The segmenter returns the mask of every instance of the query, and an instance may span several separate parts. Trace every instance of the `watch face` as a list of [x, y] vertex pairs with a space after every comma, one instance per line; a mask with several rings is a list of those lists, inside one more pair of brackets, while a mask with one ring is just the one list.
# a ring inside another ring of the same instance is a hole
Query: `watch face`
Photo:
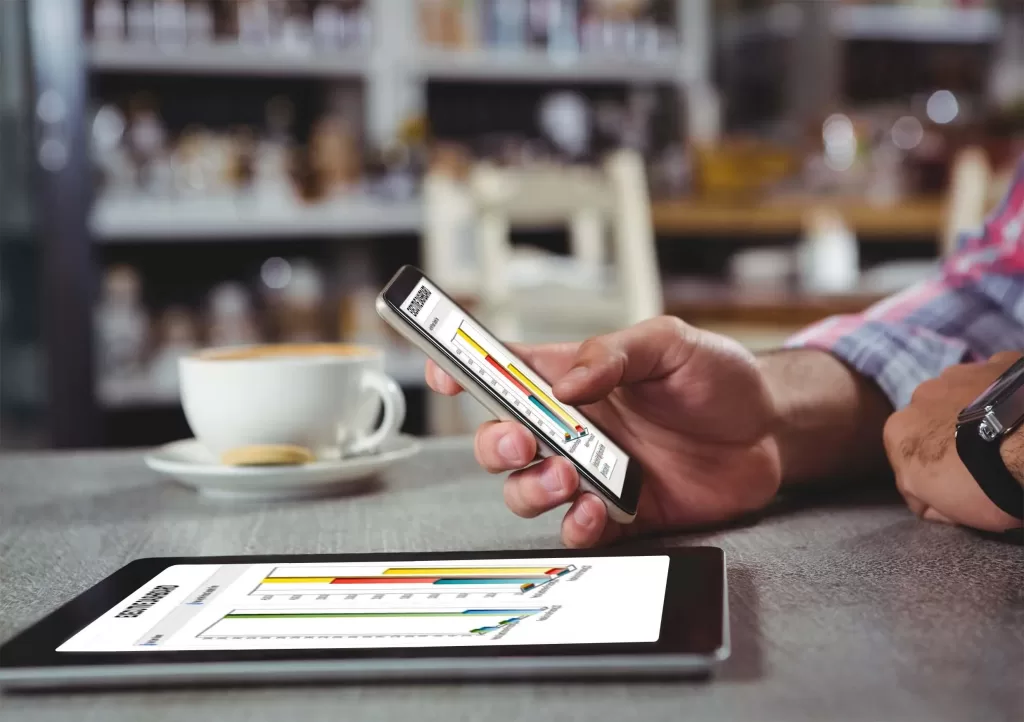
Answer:
[[1005, 394], [1024, 383], [1024, 357], [1015, 363], [968, 406], [963, 413], [968, 414], [980, 411], [999, 402]]

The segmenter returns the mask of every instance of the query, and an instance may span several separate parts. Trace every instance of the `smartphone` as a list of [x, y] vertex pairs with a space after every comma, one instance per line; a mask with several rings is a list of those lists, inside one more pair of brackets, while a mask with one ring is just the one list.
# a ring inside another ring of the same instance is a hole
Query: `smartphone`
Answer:
[[498, 340], [414, 266], [403, 266], [378, 296], [376, 304], [379, 315], [400, 334], [421, 350], [451, 376], [472, 396], [499, 419], [517, 421], [530, 429], [537, 439], [540, 456], [560, 455], [573, 463], [578, 472], [582, 489], [593, 493], [603, 500], [612, 519], [627, 524], [634, 519], [642, 483], [640, 466], [578, 410], [556, 400], [549, 384]]

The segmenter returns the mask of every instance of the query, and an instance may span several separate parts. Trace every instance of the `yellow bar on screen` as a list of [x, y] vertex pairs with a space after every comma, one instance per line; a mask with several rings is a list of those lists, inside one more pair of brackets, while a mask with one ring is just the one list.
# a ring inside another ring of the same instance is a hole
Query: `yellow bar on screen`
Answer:
[[336, 577], [268, 577], [263, 580], [263, 583], [332, 583]]
[[579, 424], [555, 401], [542, 391], [513, 365], [509, 364], [507, 369], [514, 375], [532, 391], [536, 397], [547, 405], [568, 423], [569, 427], [574, 430]]
[[489, 354], [471, 337], [463, 331], [461, 327], [457, 329], [457, 336], [459, 337], [469, 344], [482, 356], [486, 358]]

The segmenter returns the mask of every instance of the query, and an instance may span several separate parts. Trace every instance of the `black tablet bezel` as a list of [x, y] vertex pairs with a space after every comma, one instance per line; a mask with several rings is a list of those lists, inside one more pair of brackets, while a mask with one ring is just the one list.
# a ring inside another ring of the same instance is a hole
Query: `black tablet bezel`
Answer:
[[[431, 280], [420, 269], [407, 264], [397, 272], [383, 292], [384, 299], [399, 316], [418, 334], [456, 365], [463, 366], [451, 353], [417, 324], [409, 320], [400, 305], [413, 291], [421, 280], [427, 280], [440, 290], [443, 295], [480, 328], [487, 328], [482, 324]], [[556, 453], [570, 461], [589, 482], [602, 491], [608, 500], [630, 515], [635, 515], [642, 486], [642, 469], [639, 463], [628, 457], [621, 495], [615, 495], [590, 470], [576, 462], [560, 445], [552, 443], [544, 434], [535, 434], [539, 441]], [[512, 405], [500, 395], [491, 393], [485, 386], [480, 386], [486, 391], [524, 425], [531, 429], [531, 423]], [[612, 438], [590, 419], [588, 423], [605, 436]]]
[[[615, 654], [717, 656], [726, 645], [725, 606], [725, 560], [721, 550], [711, 547], [690, 547], [662, 552], [635, 553], [627, 550], [466, 552], [392, 554], [388, 553], [343, 555], [280, 555], [161, 558], [140, 559], [130, 563], [0, 647], [0, 670], [156, 664], [188, 664], [220, 662], [499, 657], [585, 657]], [[544, 645], [512, 645], [477, 647], [410, 647], [358, 649], [221, 650], [151, 650], [143, 652], [56, 652], [57, 648], [117, 604], [133, 594], [168, 567], [180, 564], [224, 564], [362, 562], [472, 560], [555, 557], [668, 556], [670, 560], [659, 641], [651, 643]]]

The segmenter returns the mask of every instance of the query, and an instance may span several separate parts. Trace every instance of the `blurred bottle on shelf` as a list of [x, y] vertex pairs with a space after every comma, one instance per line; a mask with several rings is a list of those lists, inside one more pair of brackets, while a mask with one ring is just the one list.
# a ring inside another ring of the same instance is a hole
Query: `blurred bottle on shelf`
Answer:
[[526, 45], [526, 0], [488, 0], [484, 6], [484, 29], [483, 36], [488, 47], [503, 50], [522, 50]]
[[657, 36], [657, 29], [652, 20], [642, 17], [649, 9], [649, 0], [587, 0], [581, 23], [581, 43], [584, 50], [588, 52], [620, 54], [638, 54], [643, 47], [653, 41], [648, 37], [652, 32]]
[[175, 149], [175, 194], [182, 197], [203, 196], [210, 192], [214, 183], [213, 175], [204, 137], [205, 132], [197, 126], [188, 126], [182, 131]]
[[[418, 16], [421, 41], [428, 46], [442, 48], [456, 48], [465, 46], [465, 30], [467, 26], [466, 17], [463, 13], [463, 9], [457, 0], [420, 0], [418, 7]], [[476, 17], [469, 19], [470, 24], [475, 21]]]
[[556, 14], [556, 0], [527, 0], [527, 35], [529, 44], [538, 47], [547, 46], [552, 22], [552, 16]]
[[538, 108], [538, 123], [546, 140], [552, 143], [564, 160], [577, 161], [585, 158], [590, 154], [592, 138], [592, 113], [588, 101], [582, 94], [571, 91], [558, 91], [543, 98]]
[[805, 222], [805, 235], [797, 250], [797, 264], [802, 287], [809, 292], [826, 294], [849, 293], [856, 291], [859, 276], [859, 253], [856, 238], [838, 213], [826, 208], [817, 208], [810, 212]]
[[[378, 347], [386, 350], [393, 374], [395, 361], [409, 360], [410, 345], [389, 327], [377, 314], [375, 306], [379, 287], [374, 281], [374, 264], [372, 256], [365, 248], [348, 247], [340, 256], [335, 277], [338, 288], [343, 290], [338, 301], [337, 324], [337, 339], [345, 342]], [[418, 359], [414, 359], [413, 364], [421, 363]]]
[[215, 21], [213, 8], [210, 0], [188, 0], [186, 8], [186, 32], [188, 44], [198, 45], [212, 43], [215, 38]]
[[383, 347], [390, 342], [375, 308], [377, 290], [368, 281], [373, 278], [372, 262], [367, 253], [356, 250], [345, 255], [344, 263], [340, 269], [339, 287], [345, 289], [339, 301], [338, 316], [338, 339], [349, 342]]
[[549, 52], [555, 55], [574, 55], [580, 52], [581, 47], [580, 38], [580, 24], [579, 9], [577, 0], [554, 0], [547, 3], [547, 25], [545, 33], [546, 38], [542, 46], [546, 46]]
[[124, 41], [126, 32], [125, 4], [123, 0], [95, 0], [93, 7], [93, 36], [95, 41], [102, 43], [120, 43]]
[[154, 42], [155, 34], [154, 6], [152, 0], [129, 0], [127, 8], [127, 36], [130, 41], [137, 43], [150, 44]]
[[291, 149], [279, 142], [263, 138], [258, 145], [253, 170], [253, 179], [250, 188], [251, 197], [261, 208], [268, 209], [274, 206], [289, 207], [296, 205], [301, 199], [292, 175]]
[[255, 178], [255, 168], [257, 153], [257, 144], [255, 134], [252, 128], [248, 126], [238, 126], [227, 135], [229, 148], [228, 181], [232, 188], [238, 193], [248, 193], [252, 188]]
[[208, 297], [208, 345], [217, 347], [258, 344], [261, 338], [250, 294], [243, 284], [233, 282], [226, 282], [214, 288]]
[[129, 396], [131, 383], [140, 381], [148, 345], [149, 315], [142, 303], [142, 284], [138, 272], [130, 266], [115, 266], [106, 271], [102, 283], [100, 299], [94, 311], [94, 325], [96, 356], [96, 375], [99, 380], [102, 394], [106, 397]]
[[369, 13], [362, 0], [342, 0], [343, 5], [341, 36], [343, 47], [355, 47], [368, 48], [372, 40], [372, 27]]
[[295, 146], [293, 128], [295, 108], [288, 96], [275, 96], [268, 101], [265, 107], [266, 132], [257, 144], [251, 189], [252, 196], [262, 207], [274, 205], [288, 207], [297, 204], [301, 197], [296, 183], [294, 162]]
[[[281, 269], [273, 274], [263, 273], [266, 302], [276, 341], [286, 343], [303, 343], [326, 341], [325, 304], [325, 282], [321, 272], [309, 259], [296, 259], [275, 264]], [[269, 262], [264, 264], [264, 269], [268, 267]]]
[[92, 120], [90, 137], [91, 157], [101, 176], [101, 185], [105, 194], [123, 196], [134, 192], [137, 186], [135, 166], [128, 150], [125, 145], [126, 119], [120, 108], [113, 104], [108, 104], [100, 107], [95, 113]]
[[169, 48], [179, 48], [185, 46], [188, 40], [187, 25], [187, 14], [185, 0], [154, 0], [153, 12], [154, 32], [155, 41], [158, 46]]
[[314, 46], [320, 51], [333, 51], [345, 46], [345, 24], [340, 3], [336, 0], [321, 0], [313, 10], [312, 21], [312, 33]]
[[228, 195], [235, 190], [234, 184], [238, 166], [237, 151], [230, 138], [199, 126], [188, 126], [181, 134], [174, 151], [174, 195], [210, 200]]
[[580, 10], [578, 0], [527, 0], [527, 43], [533, 47], [546, 49], [553, 54], [566, 55], [574, 55], [580, 51]]
[[387, 148], [370, 154], [367, 165], [367, 177], [364, 185], [371, 196], [387, 201], [398, 201], [414, 199], [418, 186], [418, 174], [412, 157], [408, 148], [400, 144], [393, 144]]
[[782, 247], [769, 247], [739, 250], [730, 257], [728, 263], [728, 272], [730, 287], [749, 293], [783, 293], [791, 288], [796, 264], [796, 254], [792, 248]]
[[178, 364], [180, 359], [197, 351], [201, 345], [196, 322], [189, 310], [180, 306], [172, 306], [162, 313], [158, 327], [158, 345], [149, 366], [148, 375], [149, 392], [157, 398], [161, 399], [173, 397], [178, 394], [179, 384]]
[[270, 0], [234, 0], [233, 8], [235, 17], [233, 25], [235, 29], [237, 41], [240, 45], [261, 48], [270, 45], [272, 24]]
[[166, 130], [156, 108], [155, 100], [147, 94], [138, 94], [130, 100], [128, 132], [127, 136], [129, 150], [137, 169], [137, 179], [140, 189], [147, 194], [165, 197], [169, 195], [173, 188], [173, 171], [167, 147]]
[[679, 47], [677, 27], [659, 25], [653, 18], [648, 17], [641, 20], [637, 25], [636, 53], [641, 56], [652, 57], [659, 55], [665, 52], [675, 52]]
[[904, 169], [905, 156], [898, 147], [888, 142], [883, 142], [874, 147], [871, 152], [865, 196], [868, 201], [877, 205], [893, 205], [900, 201], [906, 194], [906, 189]]
[[341, 198], [351, 193], [360, 181], [362, 172], [359, 146], [353, 128], [339, 113], [329, 113], [317, 120], [311, 134], [309, 146], [309, 157], [315, 184], [314, 193], [318, 200], [329, 200]]
[[313, 43], [311, 19], [305, 12], [306, 8], [302, 4], [279, 2], [275, 7], [275, 11], [272, 16], [272, 35], [276, 46], [285, 52], [297, 54], [307, 54], [313, 51]]
[[400, 126], [395, 141], [383, 148], [372, 148], [367, 155], [362, 186], [369, 195], [388, 201], [407, 201], [415, 198], [420, 186], [420, 180], [426, 169], [428, 153], [428, 132], [426, 118], [421, 115], [414, 115], [405, 119]]
[[591, 53], [602, 50], [604, 46], [602, 28], [602, 22], [599, 15], [590, 8], [589, 3], [581, 19], [580, 26], [580, 32], [581, 50], [587, 53]]

